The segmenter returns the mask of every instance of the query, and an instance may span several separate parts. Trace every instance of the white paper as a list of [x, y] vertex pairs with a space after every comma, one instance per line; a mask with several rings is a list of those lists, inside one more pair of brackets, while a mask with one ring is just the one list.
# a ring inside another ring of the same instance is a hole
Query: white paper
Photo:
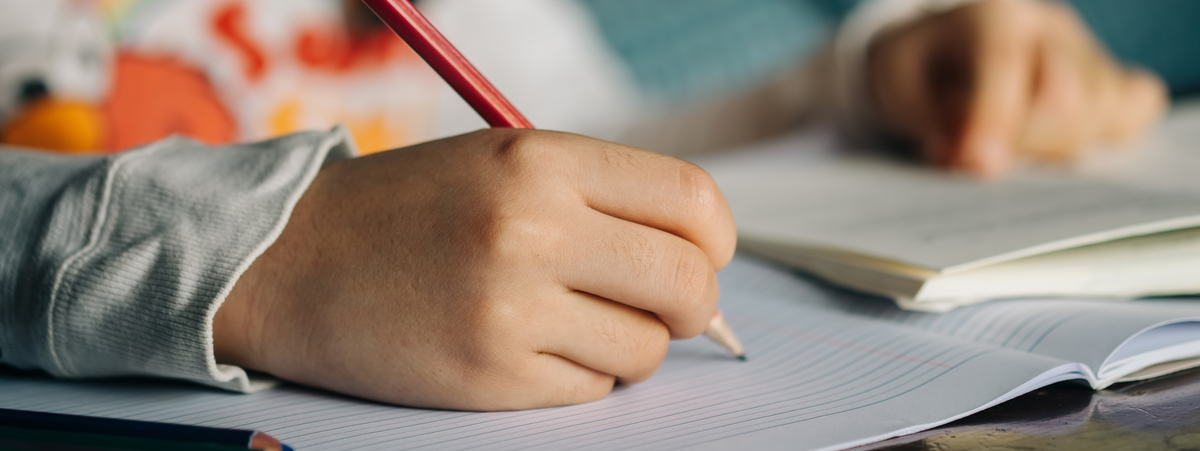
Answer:
[[586, 405], [523, 412], [477, 413], [413, 409], [384, 405], [294, 386], [251, 395], [232, 394], [190, 384], [143, 380], [68, 382], [21, 374], [0, 375], [0, 407], [262, 430], [299, 449], [448, 449], [482, 447], [490, 449], [838, 449], [935, 426], [1055, 380], [1092, 377], [1092, 370], [1134, 334], [1171, 319], [1200, 316], [1200, 303], [1185, 301], [1090, 303], [1079, 301], [1029, 301], [986, 304], [939, 315], [900, 311], [889, 301], [835, 290], [740, 256], [721, 275], [723, 312], [748, 349], [749, 362], [733, 360], [715, 345], [701, 339], [674, 343], [659, 373], [643, 384], [619, 387], [606, 399]]
[[834, 158], [783, 163], [741, 164], [729, 167], [717, 163], [706, 166], [721, 187], [734, 213], [741, 239], [848, 251], [908, 264], [937, 272], [953, 272], [1050, 251], [1111, 240], [1117, 238], [1200, 225], [1200, 191], [1159, 187], [1149, 188], [1099, 179], [1053, 175], [1017, 175], [1001, 183], [986, 183], [964, 176], [905, 164], [865, 158]]
[[982, 182], [967, 176], [881, 158], [878, 151], [856, 151], [835, 140], [833, 131], [819, 126], [723, 155], [704, 157], [695, 162], [713, 174], [734, 211], [741, 239], [843, 250], [878, 257], [937, 272], [953, 272], [1045, 252], [1135, 235], [1192, 226], [1200, 223], [1200, 179], [1194, 173], [1200, 158], [1196, 129], [1200, 131], [1200, 101], [1177, 106], [1165, 122], [1137, 145], [1119, 149], [1090, 149], [1075, 166], [1058, 168], [1020, 168], [998, 183]]

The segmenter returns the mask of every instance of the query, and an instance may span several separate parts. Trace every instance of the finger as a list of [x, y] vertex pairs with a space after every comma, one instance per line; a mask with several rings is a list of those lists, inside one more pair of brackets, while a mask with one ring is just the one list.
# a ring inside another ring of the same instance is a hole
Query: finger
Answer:
[[923, 34], [918, 31], [897, 36], [888, 36], [872, 54], [871, 69], [873, 94], [882, 116], [889, 126], [902, 134], [915, 138], [920, 141], [925, 160], [935, 165], [945, 165], [943, 147], [939, 141], [942, 127], [938, 126], [938, 116], [933, 107], [942, 101], [942, 97], [929, 89], [934, 77], [927, 73], [928, 65], [922, 63], [927, 59], [922, 50], [927, 48], [925, 40], [927, 33]]
[[558, 321], [538, 329], [540, 336], [534, 339], [541, 345], [540, 351], [558, 355], [600, 372], [618, 377], [621, 382], [636, 383], [647, 379], [656, 371], [666, 353], [670, 338], [669, 330], [654, 314], [582, 292], [575, 292], [570, 294], [556, 305], [557, 312], [550, 312]]
[[1018, 34], [1016, 37], [992, 36], [982, 38], [978, 54], [971, 66], [971, 86], [963, 113], [962, 121], [950, 143], [951, 164], [983, 177], [996, 177], [1007, 170], [1013, 157], [1013, 142], [1030, 98], [1030, 80], [1032, 73], [1032, 57], [1029, 42]]
[[1165, 113], [1168, 102], [1166, 89], [1162, 81], [1151, 73], [1135, 69], [1124, 71], [1119, 78], [1118, 99], [1119, 107], [1113, 109], [1099, 139], [1109, 142], [1120, 143], [1127, 142], [1145, 133]]
[[655, 314], [668, 327], [672, 338], [690, 338], [702, 333], [715, 312], [719, 293], [715, 271], [705, 254], [695, 244], [665, 232], [588, 210], [578, 223], [590, 225], [579, 233], [588, 238], [562, 250], [555, 265], [559, 269], [558, 280], [567, 288], [591, 294]]
[[668, 232], [695, 244], [705, 253], [714, 268], [722, 268], [732, 257], [736, 241], [736, 234], [732, 216], [725, 200], [713, 179], [702, 169], [690, 163], [651, 152], [610, 143], [597, 141], [596, 151], [583, 154], [583, 160], [574, 174], [573, 181], [588, 206], [607, 215]]
[[1023, 153], [1044, 161], [1067, 161], [1074, 158], [1080, 149], [1091, 141], [1104, 112], [1094, 107], [1103, 105], [1106, 101], [1102, 97], [1112, 93], [1113, 86], [1105, 81], [1104, 67], [1095, 67], [1070, 49], [1060, 45], [1061, 41], [1050, 39], [1042, 42], [1037, 53], [1037, 67], [1032, 99], [1016, 144]]
[[487, 406], [497, 406], [496, 409], [511, 410], [521, 410], [586, 403], [601, 399], [611, 392], [615, 381], [615, 377], [579, 364], [569, 359], [550, 353], [543, 353], [534, 355], [521, 376], [507, 379], [509, 384], [502, 390], [490, 390], [485, 392], [494, 397], [486, 400], [472, 400], [473, 407], [469, 410], [493, 410]]

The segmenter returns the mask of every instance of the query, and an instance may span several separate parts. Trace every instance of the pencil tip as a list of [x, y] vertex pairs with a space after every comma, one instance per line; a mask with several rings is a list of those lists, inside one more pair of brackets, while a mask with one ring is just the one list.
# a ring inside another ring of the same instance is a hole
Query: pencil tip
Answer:
[[743, 362], [747, 361], [747, 357], [744, 355], [741, 355], [737, 356], [737, 358], [738, 360]]

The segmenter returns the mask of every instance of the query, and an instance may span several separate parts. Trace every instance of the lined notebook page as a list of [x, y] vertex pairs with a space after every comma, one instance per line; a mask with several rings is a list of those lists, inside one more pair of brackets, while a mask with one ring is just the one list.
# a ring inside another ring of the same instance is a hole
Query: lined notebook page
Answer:
[[[1176, 344], [1200, 340], [1200, 298], [1184, 297], [1123, 301], [1111, 299], [1038, 299], [995, 301], [942, 313], [928, 313], [909, 311], [898, 308], [892, 302], [840, 291], [831, 291], [826, 296], [812, 297], [807, 307], [836, 310], [863, 320], [880, 321], [946, 337], [1082, 363], [1098, 372], [1115, 350], [1134, 348], [1142, 352], [1162, 347], [1164, 343], [1143, 343], [1144, 339], [1153, 339], [1142, 335], [1150, 328], [1160, 329], [1168, 324], [1175, 324], [1171, 339]], [[1191, 350], [1192, 355], [1200, 355], [1200, 347]]]
[[1057, 317], [1037, 317], [980, 306], [938, 316], [898, 312], [889, 301], [836, 292], [753, 260], [738, 257], [721, 275], [724, 313], [749, 350], [749, 362], [733, 360], [714, 344], [701, 340], [675, 342], [658, 374], [643, 384], [618, 387], [610, 397], [587, 405], [519, 412], [475, 413], [410, 409], [373, 403], [292, 385], [253, 395], [231, 394], [183, 383], [140, 380], [66, 382], [11, 372], [0, 375], [0, 407], [262, 430], [300, 449], [408, 448], [444, 449], [478, 447], [497, 449], [669, 449], [678, 448], [831, 449], [860, 444], [940, 424], [983, 407], [1024, 384], [1047, 374], [1070, 373], [1070, 363], [1025, 352], [1054, 340], [1055, 331], [1071, 327], [1084, 316], [1064, 308]]
[[[818, 127], [734, 152], [704, 157], [695, 161], [714, 176], [731, 207], [742, 241], [848, 251], [937, 271], [955, 272], [1036, 254], [1135, 235], [1200, 225], [1200, 185], [1196, 179], [1154, 175], [1180, 172], [1178, 164], [1200, 160], [1193, 146], [1177, 145], [1168, 154], [1174, 157], [1155, 163], [1149, 160], [1141, 175], [1080, 176], [1053, 170], [1019, 170], [1006, 176], [1004, 183], [983, 183], [966, 176], [881, 158], [879, 153], [853, 152], [836, 143], [831, 129]], [[1193, 129], [1200, 120], [1200, 108], [1188, 119]]]

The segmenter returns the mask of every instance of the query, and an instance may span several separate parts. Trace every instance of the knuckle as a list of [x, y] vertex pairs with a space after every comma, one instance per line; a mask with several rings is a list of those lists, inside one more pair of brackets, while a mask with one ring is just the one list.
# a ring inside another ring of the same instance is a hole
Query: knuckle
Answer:
[[520, 157], [537, 150], [537, 139], [535, 134], [527, 133], [522, 130], [511, 130], [505, 129], [492, 131], [497, 135], [496, 140], [495, 151], [498, 156], [505, 158]]
[[627, 147], [616, 145], [605, 147], [602, 152], [602, 156], [606, 164], [613, 168], [629, 170], [637, 169], [645, 164], [644, 159], [645, 153]]
[[644, 339], [639, 340], [637, 352], [635, 356], [635, 364], [633, 382], [647, 379], [655, 373], [664, 359], [669, 348], [670, 336], [667, 328], [659, 323]]
[[690, 247], [686, 248], [675, 257], [671, 290], [679, 300], [681, 309], [687, 312], [693, 312], [703, 308], [707, 300], [705, 295], [708, 289], [708, 284], [711, 268], [706, 257], [700, 254], [699, 250], [691, 251]]
[[619, 355], [627, 361], [633, 362], [634, 372], [640, 373], [647, 363], [652, 363], [655, 367], [665, 354], [670, 337], [666, 327], [655, 317], [650, 313], [639, 312], [637, 317], [631, 318], [625, 322], [613, 321], [607, 330], [603, 331], [602, 340], [618, 348]]
[[452, 335], [458, 337], [458, 360], [466, 370], [473, 374], [485, 377], [511, 378], [519, 368], [512, 357], [515, 349], [520, 349], [527, 338], [524, 333], [524, 324], [528, 324], [528, 306], [520, 302], [502, 298], [490, 292], [483, 292], [461, 309], [458, 323], [449, 325]]
[[612, 390], [614, 383], [614, 378], [610, 376], [606, 376], [596, 375], [595, 377], [589, 378], [572, 383], [561, 384], [552, 398], [552, 403], [558, 405], [570, 405], [586, 403], [598, 400], [608, 395]]
[[628, 327], [616, 318], [612, 318], [606, 317], [597, 322], [594, 327], [596, 336], [605, 344], [615, 346], [622, 346], [628, 343], [627, 334]]
[[617, 261], [624, 262], [627, 270], [635, 277], [653, 270], [655, 252], [649, 238], [640, 233], [629, 231], [618, 231], [609, 241], [609, 247]]
[[674, 273], [669, 284], [671, 291], [668, 297], [671, 301], [670, 307], [663, 310], [671, 326], [670, 333], [676, 338], [691, 338], [702, 332], [706, 322], [705, 312], [711, 313], [710, 309], [715, 308], [715, 296], [710, 296], [710, 281], [714, 279], [711, 267], [706, 258], [694, 254], [700, 254], [699, 249], [692, 252], [681, 252], [674, 262]]
[[678, 186], [684, 197], [684, 207], [691, 213], [691, 217], [701, 220], [709, 219], [719, 211], [719, 189], [714, 179], [705, 171], [696, 165], [681, 161], [678, 167]]
[[647, 379], [654, 374], [666, 355], [670, 340], [670, 332], [664, 324], [651, 314], [639, 312], [640, 316], [620, 327], [624, 330], [612, 342], [618, 349], [619, 358], [623, 362], [622, 369], [618, 372], [623, 382], [639, 382]]
[[537, 171], [548, 160], [560, 152], [553, 152], [553, 146], [545, 135], [532, 130], [525, 130], [505, 129], [492, 131], [496, 134], [493, 155], [506, 169], [518, 171], [523, 174], [537, 173], [529, 171]]

